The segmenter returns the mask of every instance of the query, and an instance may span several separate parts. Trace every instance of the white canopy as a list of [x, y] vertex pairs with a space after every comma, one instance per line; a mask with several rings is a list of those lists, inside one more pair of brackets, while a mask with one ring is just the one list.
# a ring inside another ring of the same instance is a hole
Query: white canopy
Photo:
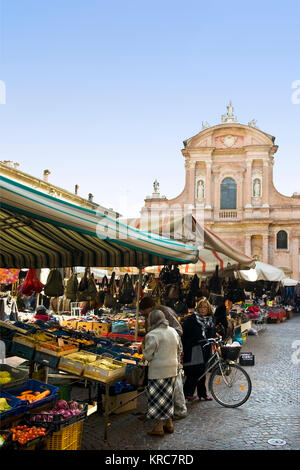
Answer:
[[284, 271], [269, 264], [257, 261], [255, 263], [255, 268], [247, 270], [241, 270], [236, 272], [237, 278], [252, 282], [261, 280], [277, 282], [282, 281], [286, 276]]
[[295, 280], [290, 278], [284, 278], [282, 281], [282, 283], [283, 285], [288, 287], [291, 286], [295, 286], [299, 283], [300, 285], [300, 281]]

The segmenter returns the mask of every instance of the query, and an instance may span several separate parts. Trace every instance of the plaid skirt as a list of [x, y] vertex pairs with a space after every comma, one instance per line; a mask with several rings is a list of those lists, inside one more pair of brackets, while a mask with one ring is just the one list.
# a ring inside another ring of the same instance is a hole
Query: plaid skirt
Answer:
[[174, 395], [175, 377], [169, 377], [171, 378], [159, 379], [149, 379], [147, 389], [148, 405], [147, 418], [159, 420], [160, 419], [167, 419], [173, 417], [174, 413], [174, 400], [173, 402]]

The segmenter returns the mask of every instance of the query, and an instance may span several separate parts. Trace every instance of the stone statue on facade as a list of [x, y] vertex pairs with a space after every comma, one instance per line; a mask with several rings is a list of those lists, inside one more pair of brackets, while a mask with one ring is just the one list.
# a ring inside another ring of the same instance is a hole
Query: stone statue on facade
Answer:
[[236, 122], [237, 119], [236, 118], [234, 115], [234, 108], [233, 108], [231, 100], [230, 100], [229, 104], [227, 107], [227, 113], [221, 116], [222, 122], [223, 123], [232, 122]]
[[254, 181], [253, 188], [253, 196], [256, 197], [261, 197], [261, 183], [259, 179], [257, 177]]
[[154, 192], [154, 193], [158, 193], [159, 191], [159, 183], [156, 178], [153, 184]]
[[197, 184], [197, 199], [204, 199], [204, 182], [203, 180], [199, 180]]
[[253, 127], [258, 129], [257, 122], [257, 120], [253, 119], [252, 120], [248, 122], [248, 126]]

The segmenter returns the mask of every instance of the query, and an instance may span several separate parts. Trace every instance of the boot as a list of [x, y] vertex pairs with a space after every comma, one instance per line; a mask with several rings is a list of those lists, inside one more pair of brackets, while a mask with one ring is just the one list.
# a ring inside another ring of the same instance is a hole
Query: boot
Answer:
[[158, 420], [156, 424], [152, 430], [150, 431], [148, 431], [148, 435], [155, 436], [164, 436], [164, 431], [163, 424], [162, 420]]
[[171, 418], [167, 419], [164, 426], [163, 427], [164, 431], [168, 433], [173, 433], [174, 431], [174, 426]]

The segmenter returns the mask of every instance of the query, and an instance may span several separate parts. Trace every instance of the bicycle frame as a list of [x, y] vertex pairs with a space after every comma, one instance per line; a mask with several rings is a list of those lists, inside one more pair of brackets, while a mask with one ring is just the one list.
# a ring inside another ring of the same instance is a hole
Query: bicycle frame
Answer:
[[[215, 347], [215, 351], [214, 353], [205, 365], [205, 370], [203, 374], [198, 378], [198, 382], [201, 379], [216, 366], [218, 365], [216, 364], [221, 364], [222, 359], [218, 352], [217, 347]], [[224, 375], [222, 368], [220, 366], [220, 370], [223, 378], [226, 384], [228, 384], [228, 383]]]

